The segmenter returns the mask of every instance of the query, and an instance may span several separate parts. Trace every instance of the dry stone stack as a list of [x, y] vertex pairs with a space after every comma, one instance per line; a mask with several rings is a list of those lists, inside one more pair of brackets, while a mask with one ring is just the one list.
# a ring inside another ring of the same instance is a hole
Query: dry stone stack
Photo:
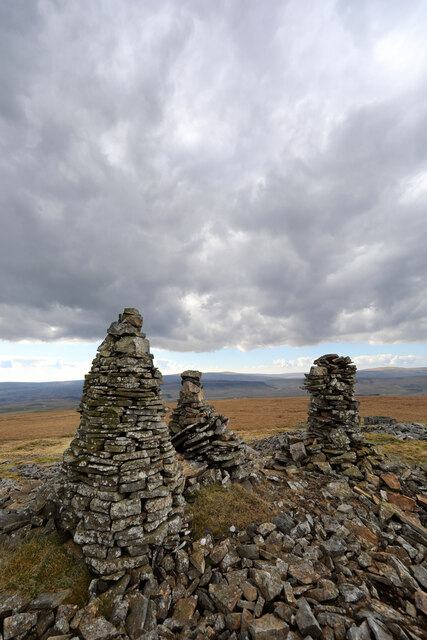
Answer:
[[245, 462], [245, 446], [242, 440], [232, 431], [227, 429], [228, 418], [218, 413], [213, 406], [204, 399], [204, 394], [200, 371], [188, 370], [182, 373], [182, 386], [177, 407], [173, 412], [169, 424], [169, 428], [172, 435], [172, 442], [177, 451], [182, 454], [184, 458], [206, 464], [212, 468], [220, 468], [229, 471]]
[[354, 389], [356, 373], [356, 367], [352, 362], [350, 357], [341, 357], [336, 354], [327, 354], [315, 360], [309, 374], [305, 374], [304, 388], [310, 393], [311, 397], [308, 413], [308, 432], [322, 443], [322, 449], [342, 454], [358, 446], [363, 439], [358, 408], [359, 404], [354, 395]]
[[356, 374], [356, 367], [352, 362], [350, 357], [342, 357], [336, 354], [327, 354], [315, 360], [309, 374], [305, 374], [304, 388], [310, 393], [311, 397], [308, 412], [307, 433], [285, 435], [285, 449], [276, 456], [276, 466], [289, 463], [289, 456], [294, 462], [306, 464], [313, 463], [320, 471], [331, 472], [333, 468], [338, 469], [351, 478], [358, 480], [364, 477], [362, 472], [371, 470], [376, 454], [374, 448], [365, 441], [362, 433], [358, 408], [359, 404], [354, 395], [354, 389]]
[[127, 571], [148, 564], [153, 547], [173, 545], [179, 541], [178, 533], [182, 527], [184, 478], [164, 419], [166, 411], [160, 392], [161, 374], [153, 365], [153, 360], [145, 334], [141, 333], [142, 318], [137, 309], [126, 308], [117, 321], [112, 323], [85, 380], [80, 407], [81, 419], [76, 435], [63, 459], [66, 480], [61, 520], [62, 527], [71, 531], [75, 542], [81, 546], [87, 563], [96, 575], [112, 579], [118, 578]]

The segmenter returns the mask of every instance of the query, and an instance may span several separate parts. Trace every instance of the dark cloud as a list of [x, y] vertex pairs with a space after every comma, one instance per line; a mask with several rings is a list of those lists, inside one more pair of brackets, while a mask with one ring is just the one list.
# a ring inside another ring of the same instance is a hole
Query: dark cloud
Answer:
[[155, 346], [179, 350], [207, 350], [235, 345], [248, 348], [282, 344], [301, 345], [327, 340], [394, 342], [427, 339], [427, 260], [424, 246], [427, 227], [427, 101], [425, 34], [427, 11], [424, 3], [376, 2], [332, 2], [226, 2], [76, 1], [72, 3], [16, 0], [0, 5], [0, 205], [3, 219], [0, 252], [0, 328], [2, 339], [99, 339], [123, 306], [138, 306], [145, 316], [145, 327]]

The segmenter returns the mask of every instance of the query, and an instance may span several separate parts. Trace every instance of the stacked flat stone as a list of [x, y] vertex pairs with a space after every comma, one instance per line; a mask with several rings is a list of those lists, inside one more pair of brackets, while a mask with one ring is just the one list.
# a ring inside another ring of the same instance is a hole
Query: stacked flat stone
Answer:
[[227, 417], [218, 413], [213, 406], [204, 399], [203, 386], [201, 382], [202, 372], [193, 370], [187, 370], [182, 373], [182, 386], [177, 407], [173, 412], [169, 423], [169, 427], [172, 437], [172, 442], [175, 448], [184, 458], [205, 464], [209, 467], [230, 470], [242, 464], [245, 460], [245, 446], [242, 440], [232, 431], [226, 428], [229, 421]]
[[170, 546], [179, 542], [178, 534], [182, 526], [184, 477], [171, 442], [169, 431], [164, 419], [166, 411], [160, 392], [161, 374], [153, 365], [153, 360], [145, 334], [141, 333], [142, 318], [137, 309], [127, 308], [110, 327], [106, 338], [99, 347], [90, 372], [86, 377], [80, 406], [81, 420], [75, 437], [63, 458], [66, 480], [61, 521], [62, 527], [71, 531], [75, 542], [81, 546], [87, 563], [96, 575], [115, 580], [129, 570], [144, 566], [157, 545]]
[[305, 374], [304, 388], [310, 393], [311, 397], [308, 412], [307, 431], [296, 434], [284, 435], [285, 443], [281, 452], [275, 455], [275, 468], [288, 465], [290, 461], [299, 464], [314, 464], [317, 469], [323, 472], [330, 473], [334, 467], [355, 480], [363, 478], [363, 471], [370, 471], [377, 455], [376, 449], [364, 439], [360, 424], [359, 404], [354, 395], [354, 389], [356, 374], [356, 367], [352, 362], [350, 357], [342, 357], [336, 354], [327, 354], [315, 360], [309, 374]]

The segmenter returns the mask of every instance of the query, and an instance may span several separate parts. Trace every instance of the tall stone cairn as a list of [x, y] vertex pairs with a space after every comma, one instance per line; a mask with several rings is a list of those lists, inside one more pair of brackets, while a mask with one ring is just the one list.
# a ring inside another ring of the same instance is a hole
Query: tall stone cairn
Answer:
[[173, 547], [178, 541], [182, 523], [184, 500], [182, 496], [184, 482], [183, 471], [178, 462], [164, 418], [167, 410], [163, 402], [159, 386], [162, 382], [160, 372], [154, 367], [148, 341], [142, 331], [142, 318], [137, 309], [126, 308], [117, 321], [112, 323], [85, 379], [80, 407], [81, 419], [74, 440], [64, 454], [63, 461], [66, 481], [62, 499], [61, 526], [72, 533], [75, 542], [81, 546], [87, 563], [95, 575], [114, 580], [131, 570], [146, 565], [158, 545]]
[[176, 450], [186, 459], [206, 464], [210, 467], [229, 470], [242, 464], [245, 460], [245, 446], [242, 440], [232, 431], [227, 428], [229, 420], [226, 416], [219, 414], [212, 405], [205, 400], [201, 380], [202, 372], [193, 370], [187, 370], [182, 373], [182, 387], [177, 405], [172, 414], [169, 424], [169, 428], [172, 435], [172, 442]]
[[333, 450], [337, 453], [343, 453], [359, 445], [363, 438], [360, 427], [359, 404], [354, 395], [354, 389], [356, 373], [356, 367], [352, 362], [350, 357], [341, 357], [336, 354], [327, 354], [315, 360], [309, 374], [305, 374], [304, 388], [310, 393], [311, 397], [308, 412], [308, 431], [322, 442], [324, 448]]
[[341, 472], [355, 482], [363, 479], [381, 459], [381, 455], [363, 436], [358, 408], [359, 404], [354, 395], [354, 387], [356, 379], [356, 367], [352, 362], [350, 357], [341, 357], [336, 354], [327, 354], [315, 360], [309, 374], [305, 374], [304, 388], [311, 394], [311, 398], [308, 411], [308, 426], [305, 442], [307, 457], [306, 462], [312, 462], [318, 470], [328, 473], [333, 469]]
[[368, 442], [364, 439], [360, 424], [359, 404], [354, 395], [356, 368], [349, 357], [342, 357], [336, 354], [326, 354], [315, 360], [309, 374], [305, 374], [304, 388], [311, 396], [308, 412], [307, 431], [301, 430], [281, 434], [282, 448], [274, 457], [274, 468], [279, 469], [288, 468], [291, 463], [300, 466], [308, 465], [323, 473], [330, 474], [334, 471], [340, 471], [353, 482], [363, 479], [381, 459], [379, 452]]

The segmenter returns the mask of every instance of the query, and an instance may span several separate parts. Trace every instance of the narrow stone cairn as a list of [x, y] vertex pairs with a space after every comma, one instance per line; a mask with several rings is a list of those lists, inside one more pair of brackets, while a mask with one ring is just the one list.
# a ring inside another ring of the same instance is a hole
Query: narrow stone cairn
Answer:
[[345, 475], [356, 480], [364, 478], [363, 471], [372, 471], [372, 464], [375, 460], [376, 450], [364, 439], [360, 424], [359, 404], [354, 395], [354, 389], [356, 374], [356, 367], [352, 362], [350, 357], [342, 357], [336, 354], [327, 354], [315, 360], [309, 374], [305, 374], [304, 388], [310, 393], [311, 398], [308, 410], [307, 433], [285, 435], [285, 449], [275, 457], [276, 466], [289, 463], [289, 455], [294, 462], [307, 464], [312, 463], [321, 471], [328, 473], [332, 471], [331, 465], [339, 468]]
[[359, 447], [364, 438], [360, 427], [359, 404], [354, 395], [354, 389], [356, 373], [356, 367], [352, 362], [350, 357], [341, 357], [336, 354], [327, 354], [315, 360], [309, 374], [305, 374], [304, 388], [311, 394], [311, 398], [308, 413], [308, 432], [318, 440], [323, 451], [329, 452], [334, 455], [341, 454]]
[[229, 420], [226, 416], [219, 414], [211, 404], [204, 400], [203, 386], [201, 382], [201, 371], [187, 370], [182, 373], [182, 386], [177, 407], [173, 412], [169, 424], [169, 428], [172, 435], [172, 442], [175, 448], [186, 459], [206, 464], [212, 468], [220, 468], [228, 471], [239, 466], [245, 462], [245, 446], [242, 440], [232, 431], [227, 428]]
[[72, 533], [75, 542], [81, 546], [87, 564], [96, 575], [108, 579], [118, 579], [127, 571], [147, 565], [156, 546], [172, 547], [179, 543], [179, 532], [182, 526], [184, 500], [182, 496], [184, 482], [183, 471], [178, 462], [164, 418], [167, 411], [160, 393], [161, 374], [154, 366], [145, 334], [141, 333], [142, 318], [137, 309], [126, 308], [117, 321], [112, 323], [85, 380], [80, 407], [81, 419], [75, 438], [64, 454], [63, 463], [66, 480], [62, 499], [61, 526]]

